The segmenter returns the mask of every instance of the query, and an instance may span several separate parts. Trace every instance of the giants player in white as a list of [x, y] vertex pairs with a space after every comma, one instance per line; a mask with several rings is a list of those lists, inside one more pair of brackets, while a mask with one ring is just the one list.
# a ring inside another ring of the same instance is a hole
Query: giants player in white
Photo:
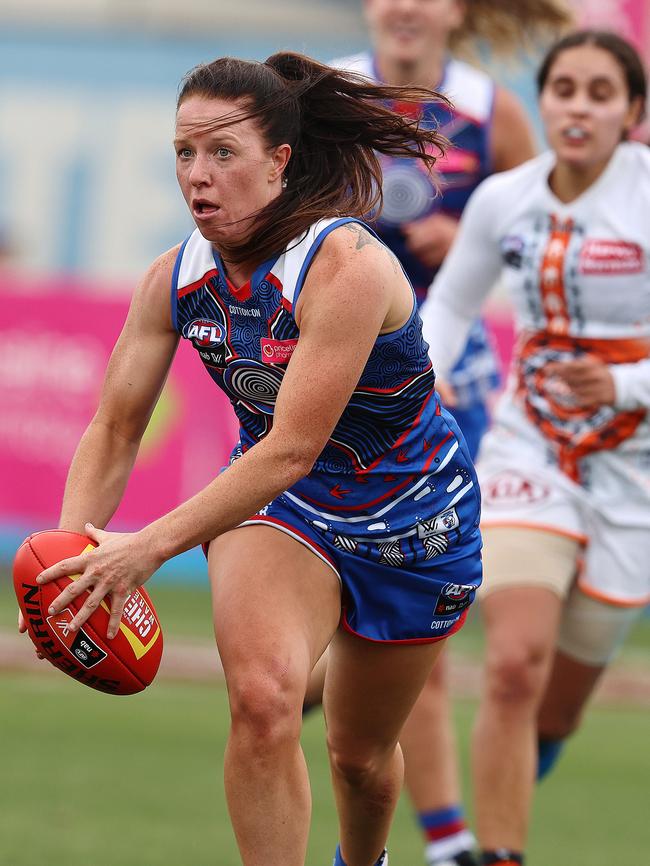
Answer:
[[[541, 113], [550, 150], [520, 167], [485, 180], [469, 201], [456, 240], [423, 307], [424, 331], [437, 372], [444, 377], [461, 351], [465, 335], [496, 279], [503, 279], [515, 307], [518, 337], [509, 382], [478, 455], [483, 498], [485, 588], [482, 605], [488, 640], [486, 685], [474, 735], [473, 765], [478, 835], [484, 864], [522, 864], [534, 778], [550, 768], [564, 738], [577, 727], [585, 702], [632, 622], [650, 599], [650, 357], [650, 149], [626, 138], [642, 116], [647, 84], [639, 57], [629, 43], [610, 33], [582, 31], [563, 38], [548, 54], [538, 74]], [[535, 750], [536, 734], [541, 742], [539, 760]]]

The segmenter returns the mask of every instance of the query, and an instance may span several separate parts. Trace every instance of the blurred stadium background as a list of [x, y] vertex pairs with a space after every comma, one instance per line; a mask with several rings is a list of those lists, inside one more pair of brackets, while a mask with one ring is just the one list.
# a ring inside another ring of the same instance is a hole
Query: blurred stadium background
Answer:
[[[226, 53], [259, 60], [280, 49], [301, 50], [323, 60], [362, 49], [367, 44], [360, 0], [249, 0], [244, 7], [227, 0], [1, 0], [0, 13], [0, 743], [3, 753], [0, 799], [0, 866], [181, 864], [230, 866], [238, 862], [221, 790], [219, 770], [226, 729], [225, 695], [219, 685], [202, 557], [192, 552], [168, 564], [152, 583], [168, 642], [163, 679], [145, 694], [122, 702], [83, 689], [35, 661], [26, 641], [14, 636], [15, 607], [9, 581], [10, 562], [18, 543], [27, 533], [56, 525], [67, 465], [95, 406], [105, 364], [124, 317], [135, 280], [153, 258], [188, 234], [191, 224], [175, 180], [171, 142], [176, 88], [183, 74], [195, 64]], [[530, 852], [530, 866], [608, 866], [617, 860], [647, 861], [650, 842], [647, 812], [649, 778], [650, 628], [646, 617], [603, 684], [594, 711], [554, 777], [540, 789]], [[135, 529], [206, 484], [229, 450], [235, 428], [225, 405], [182, 348], [147, 434], [133, 479], [113, 526]], [[313, 772], [315, 807], [309, 866], [330, 862], [336, 833], [319, 716], [305, 723], [305, 745]], [[650, 60], [650, 5], [644, 0], [584, 0], [577, 6], [581, 22], [613, 28], [632, 39]], [[481, 630], [475, 619], [457, 639], [454, 667], [463, 763], [467, 763], [467, 737], [480, 677]], [[500, 66], [483, 52], [486, 66], [521, 97], [536, 124], [533, 55]], [[404, 805], [394, 826], [392, 863], [420, 863], [420, 842]], [[495, 331], [507, 356], [509, 324], [502, 300], [491, 309]]]

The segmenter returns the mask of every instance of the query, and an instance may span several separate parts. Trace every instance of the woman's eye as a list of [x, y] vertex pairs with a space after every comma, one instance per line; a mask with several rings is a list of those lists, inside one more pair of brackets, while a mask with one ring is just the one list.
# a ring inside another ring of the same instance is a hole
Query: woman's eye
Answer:
[[191, 157], [191, 152], [189, 148], [181, 148], [177, 150], [177, 154], [179, 158], [183, 159], [187, 159]]
[[571, 85], [565, 82], [559, 82], [555, 84], [554, 90], [557, 96], [561, 98], [568, 98], [573, 95], [574, 89]]
[[603, 102], [609, 100], [612, 96], [612, 89], [606, 86], [599, 86], [601, 87], [596, 87], [591, 90], [591, 97], [596, 101]]
[[224, 147], [220, 147], [217, 151], [217, 156], [218, 154], [219, 158], [224, 159], [228, 158], [231, 154], [231, 152], [228, 148]]

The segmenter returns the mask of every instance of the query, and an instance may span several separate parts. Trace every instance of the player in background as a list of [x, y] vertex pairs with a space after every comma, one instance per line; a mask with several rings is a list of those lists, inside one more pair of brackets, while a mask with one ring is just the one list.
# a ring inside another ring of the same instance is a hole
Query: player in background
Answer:
[[[366, 0], [364, 7], [372, 42], [372, 51], [333, 61], [334, 65], [360, 73], [377, 82], [394, 85], [415, 84], [441, 91], [452, 103], [397, 104], [395, 108], [438, 130], [451, 141], [444, 157], [436, 163], [435, 178], [413, 160], [383, 155], [383, 208], [372, 227], [399, 258], [422, 301], [455, 236], [460, 215], [473, 189], [490, 174], [515, 167], [535, 154], [534, 136], [522, 106], [508, 90], [496, 85], [486, 73], [453, 55], [481, 36], [500, 55], [519, 51], [525, 40], [523, 29], [530, 31], [558, 28], [569, 21], [566, 7], [559, 2], [524, 3], [451, 0]], [[444, 655], [435, 666], [401, 735], [406, 765], [406, 784], [424, 836], [426, 863], [472, 865], [474, 840], [465, 822], [448, 694], [448, 672]], [[464, 350], [448, 377], [454, 396], [452, 410], [474, 457], [489, 422], [487, 400], [499, 382], [498, 366], [483, 323], [477, 318], [468, 336]], [[309, 691], [309, 703], [317, 703], [327, 664], [324, 658], [317, 668]]]
[[[188, 239], [156, 260], [136, 291], [126, 323], [110, 360], [99, 409], [77, 448], [65, 488], [61, 528], [86, 531], [100, 546], [44, 571], [40, 583], [64, 574], [81, 575], [53, 603], [55, 614], [81, 593], [91, 590], [70, 628], [79, 627], [105, 596], [110, 596], [109, 638], [116, 634], [125, 599], [168, 558], [199, 543], [207, 543], [216, 636], [228, 689], [232, 722], [225, 758], [225, 781], [229, 810], [244, 866], [304, 866], [310, 818], [309, 782], [300, 743], [302, 705], [310, 672], [327, 645], [331, 651], [324, 705], [340, 835], [335, 866], [385, 866], [387, 834], [404, 778], [399, 733], [445, 638], [461, 627], [481, 577], [478, 488], [466, 444], [453, 418], [440, 406], [413, 290], [394, 256], [360, 221], [381, 199], [381, 172], [376, 153], [400, 154], [432, 165], [443, 141], [439, 134], [393, 112], [387, 103], [433, 99], [429, 89], [381, 87], [296, 54], [280, 53], [259, 64], [225, 57], [191, 71], [183, 82], [178, 100], [175, 147], [178, 182], [198, 228]], [[198, 494], [138, 532], [129, 534], [103, 531], [121, 499], [142, 437], [181, 337], [191, 342], [212, 380], [228, 394], [241, 427], [230, 465]]]
[[497, 404], [492, 428], [483, 439], [478, 466], [482, 490], [485, 582], [481, 603], [487, 638], [485, 685], [473, 739], [473, 771], [477, 828], [484, 864], [522, 864], [535, 776], [549, 770], [563, 741], [578, 726], [586, 701], [636, 617], [650, 599], [650, 426], [647, 415], [650, 404], [650, 152], [645, 145], [625, 140], [643, 115], [647, 83], [640, 59], [631, 45], [612, 33], [583, 31], [568, 36], [551, 48], [538, 73], [541, 114], [550, 150], [520, 167], [485, 181], [470, 198], [455, 242], [423, 308], [424, 330], [437, 371], [449, 372], [496, 277], [503, 278], [515, 307], [518, 338], [507, 389]]

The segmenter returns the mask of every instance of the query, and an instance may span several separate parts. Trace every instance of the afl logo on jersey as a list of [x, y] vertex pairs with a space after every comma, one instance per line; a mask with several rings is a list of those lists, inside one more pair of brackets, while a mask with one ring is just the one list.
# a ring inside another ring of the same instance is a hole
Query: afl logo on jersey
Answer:
[[191, 339], [197, 347], [208, 348], [214, 347], [223, 343], [226, 335], [224, 327], [220, 324], [211, 320], [199, 319], [195, 319], [183, 327], [183, 336], [188, 339]]

